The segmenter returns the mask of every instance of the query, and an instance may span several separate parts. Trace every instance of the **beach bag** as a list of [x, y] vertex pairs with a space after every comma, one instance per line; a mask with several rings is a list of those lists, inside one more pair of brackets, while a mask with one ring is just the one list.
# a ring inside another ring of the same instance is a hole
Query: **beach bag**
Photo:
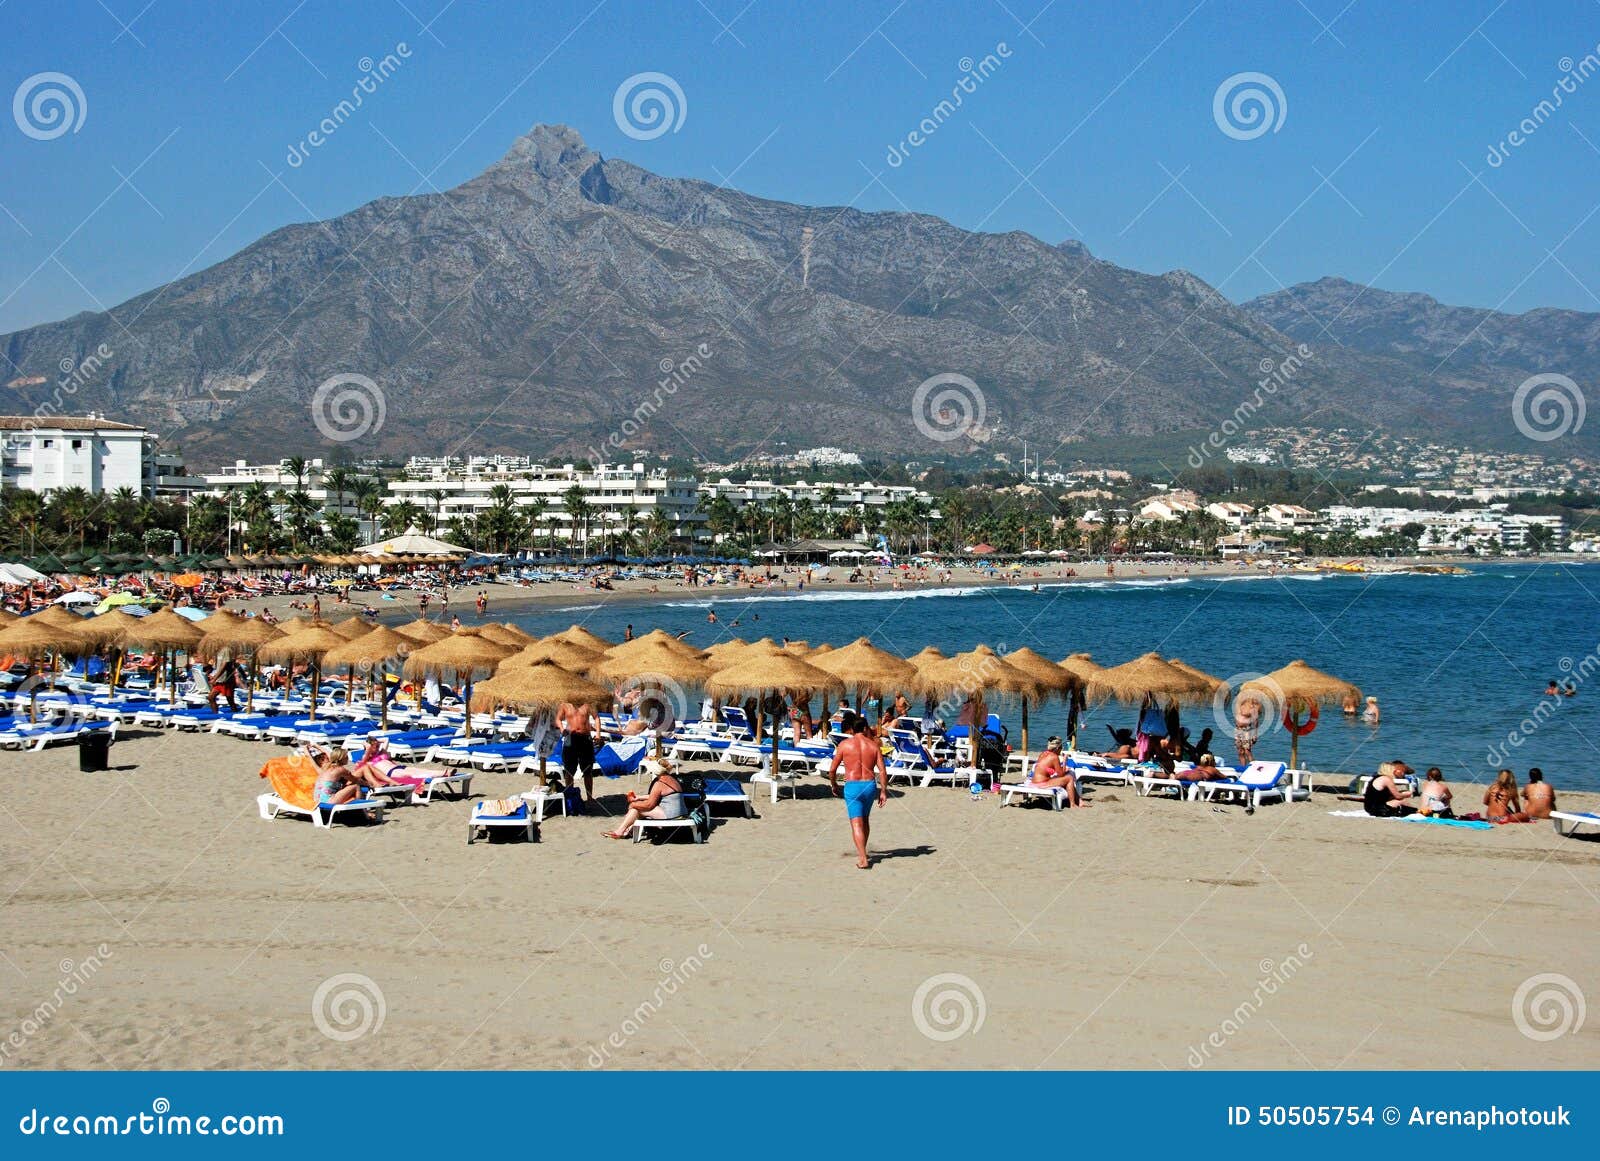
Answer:
[[998, 738], [986, 731], [979, 736], [976, 765], [995, 776], [1004, 773], [1007, 757], [1007, 753], [1004, 746]]

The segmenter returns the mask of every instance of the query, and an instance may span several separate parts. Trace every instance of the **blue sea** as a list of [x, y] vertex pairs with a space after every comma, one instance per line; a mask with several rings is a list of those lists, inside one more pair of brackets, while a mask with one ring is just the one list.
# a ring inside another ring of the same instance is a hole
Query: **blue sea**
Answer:
[[[1084, 650], [1106, 666], [1154, 649], [1224, 679], [1255, 676], [1299, 657], [1379, 698], [1383, 721], [1373, 729], [1328, 708], [1301, 746], [1302, 764], [1319, 771], [1369, 772], [1385, 759], [1402, 758], [1418, 770], [1438, 764], [1449, 778], [1485, 781], [1503, 764], [1523, 779], [1529, 766], [1539, 766], [1556, 786], [1600, 791], [1600, 565], [1490, 563], [1471, 567], [1471, 575], [1355, 574], [1100, 580], [1017, 588], [997, 587], [754, 595], [726, 590], [670, 590], [656, 606], [574, 594], [572, 605], [516, 617], [529, 632], [549, 634], [575, 622], [616, 641], [630, 622], [639, 635], [653, 628], [689, 631], [688, 641], [703, 647], [727, 637], [793, 639], [842, 645], [862, 635], [903, 656], [933, 644], [949, 654], [986, 643], [1001, 651], [1027, 646], [1054, 660]], [[1133, 710], [1112, 705], [1092, 707], [1079, 741], [1099, 749], [1110, 740], [1105, 725], [1133, 726]], [[1218, 754], [1232, 757], [1230, 711], [1199, 706], [1185, 711], [1185, 726], [1216, 729]], [[1031, 713], [1032, 742], [1065, 724], [1058, 701]], [[1263, 734], [1256, 757], [1288, 758], [1289, 736], [1278, 727]], [[1577, 685], [1576, 697], [1545, 697], [1550, 679]], [[1019, 742], [1017, 707], [1002, 705], [1013, 744]], [[708, 625], [706, 612], [714, 607], [720, 621]]]

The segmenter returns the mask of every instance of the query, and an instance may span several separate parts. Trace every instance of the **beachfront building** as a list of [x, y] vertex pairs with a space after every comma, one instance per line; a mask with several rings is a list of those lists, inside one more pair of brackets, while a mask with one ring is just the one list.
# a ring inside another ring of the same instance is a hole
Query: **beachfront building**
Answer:
[[1480, 508], [1445, 511], [1388, 507], [1331, 506], [1324, 511], [1329, 528], [1366, 539], [1405, 535], [1408, 529], [1416, 535], [1419, 550], [1435, 552], [1520, 552], [1538, 547], [1541, 551], [1559, 550], [1567, 546], [1568, 530], [1565, 520], [1559, 516], [1509, 514], [1504, 504]]
[[201, 486], [199, 481], [187, 475], [180, 456], [156, 453], [156, 436], [139, 426], [110, 420], [93, 412], [81, 417], [0, 416], [0, 486], [45, 494], [67, 488], [81, 488], [92, 495], [113, 493], [126, 488], [141, 496], [184, 495]]
[[354, 472], [344, 469], [348, 477], [339, 488], [340, 477], [329, 475], [335, 469], [320, 458], [297, 460], [286, 458], [268, 463], [252, 464], [244, 460], [237, 460], [231, 465], [203, 475], [204, 494], [231, 503], [242, 498], [244, 493], [258, 487], [273, 495], [303, 491], [318, 510], [355, 518], [360, 515]]
[[1148, 522], [1175, 522], [1198, 514], [1204, 510], [1197, 495], [1192, 492], [1181, 490], [1173, 490], [1142, 501], [1135, 512], [1135, 519]]
[[1254, 514], [1256, 526], [1276, 532], [1302, 532], [1319, 530], [1325, 522], [1324, 517], [1318, 513], [1296, 504], [1277, 503], [1266, 505]]
[[820, 512], [842, 514], [870, 509], [880, 511], [895, 503], [914, 502], [933, 507], [934, 499], [929, 493], [907, 485], [893, 485], [870, 482], [858, 483], [778, 483], [770, 480], [754, 479], [738, 482], [724, 478], [700, 483], [699, 490], [706, 503], [720, 497], [726, 499], [738, 510], [754, 504], [767, 505], [783, 502], [798, 507], [809, 506]]
[[1241, 530], [1252, 521], [1255, 510], [1251, 505], [1228, 501], [1219, 501], [1207, 504], [1205, 508], [1206, 513], [1231, 528]]
[[467, 462], [409, 463], [404, 478], [388, 482], [385, 505], [412, 504], [443, 528], [456, 518], [469, 521], [496, 504], [496, 488], [507, 488], [511, 502], [533, 521], [533, 546], [576, 542], [579, 551], [604, 551], [611, 539], [644, 530], [661, 517], [671, 538], [695, 538], [704, 520], [698, 508], [697, 480], [673, 476], [660, 469], [647, 470], [643, 463], [606, 465], [598, 468], [533, 464], [507, 457], [477, 457]]

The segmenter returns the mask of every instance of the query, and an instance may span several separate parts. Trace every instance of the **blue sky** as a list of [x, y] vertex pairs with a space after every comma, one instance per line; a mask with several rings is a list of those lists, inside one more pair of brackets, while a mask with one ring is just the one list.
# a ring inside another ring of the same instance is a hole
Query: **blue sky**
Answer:
[[[1000, 0], [957, 2], [710, 0], [652, 4], [557, 0], [530, 5], [434, 0], [205, 4], [160, 0], [12, 0], [1, 9], [0, 94], [14, 97], [42, 72], [71, 77], [87, 106], [78, 130], [42, 140], [54, 126], [0, 115], [0, 332], [106, 306], [224, 258], [281, 224], [342, 213], [373, 199], [451, 187], [483, 169], [535, 122], [570, 123], [598, 150], [666, 174], [698, 177], [782, 200], [933, 213], [968, 228], [1082, 239], [1098, 256], [1146, 271], [1189, 268], [1236, 300], [1328, 274], [1516, 312], [1544, 304], [1600, 312], [1600, 73], [1581, 83], [1495, 166], [1487, 157], [1586, 55], [1600, 53], [1600, 4], [1593, 0], [1488, 0], [1382, 5], [1366, 0], [1114, 4]], [[613, 116], [613, 95], [627, 77], [664, 72], [682, 89], [686, 111], [677, 130], [647, 141], [626, 136]], [[1219, 126], [1213, 97], [1239, 73], [1265, 73], [1283, 95], [1277, 129], [1246, 139]], [[404, 43], [409, 56], [325, 142], [292, 167], [286, 155], [362, 79], [361, 58], [378, 60]], [[887, 157], [987, 53], [999, 64], [896, 166]]]

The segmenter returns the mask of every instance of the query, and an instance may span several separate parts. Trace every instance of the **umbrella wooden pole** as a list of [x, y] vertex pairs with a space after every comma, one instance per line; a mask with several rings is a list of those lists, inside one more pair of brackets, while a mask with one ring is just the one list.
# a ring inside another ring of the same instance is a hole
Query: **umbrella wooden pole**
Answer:
[[771, 771], [774, 785], [777, 786], [780, 768], [779, 753], [779, 714], [775, 708], [772, 713], [772, 748]]
[[470, 740], [472, 733], [472, 712], [470, 706], [472, 683], [470, 672], [465, 676], [465, 686], [464, 707], [465, 711], [464, 724], [464, 737]]
[[310, 720], [316, 721], [316, 711], [320, 695], [320, 665], [314, 659], [311, 666], [312, 682], [311, 697]]
[[1022, 695], [1021, 700], [1021, 737], [1023, 773], [1024, 781], [1027, 777], [1029, 745], [1029, 709], [1027, 695]]
[[353, 704], [354, 683], [353, 678], [353, 672], [354, 668], [353, 663], [347, 666], [347, 689], [346, 706]]
[[388, 707], [389, 703], [389, 690], [386, 671], [381, 664], [378, 669], [379, 683], [380, 713], [380, 728], [386, 732], [389, 727]]
[[1291, 734], [1291, 751], [1290, 770], [1298, 769], [1298, 734]]

